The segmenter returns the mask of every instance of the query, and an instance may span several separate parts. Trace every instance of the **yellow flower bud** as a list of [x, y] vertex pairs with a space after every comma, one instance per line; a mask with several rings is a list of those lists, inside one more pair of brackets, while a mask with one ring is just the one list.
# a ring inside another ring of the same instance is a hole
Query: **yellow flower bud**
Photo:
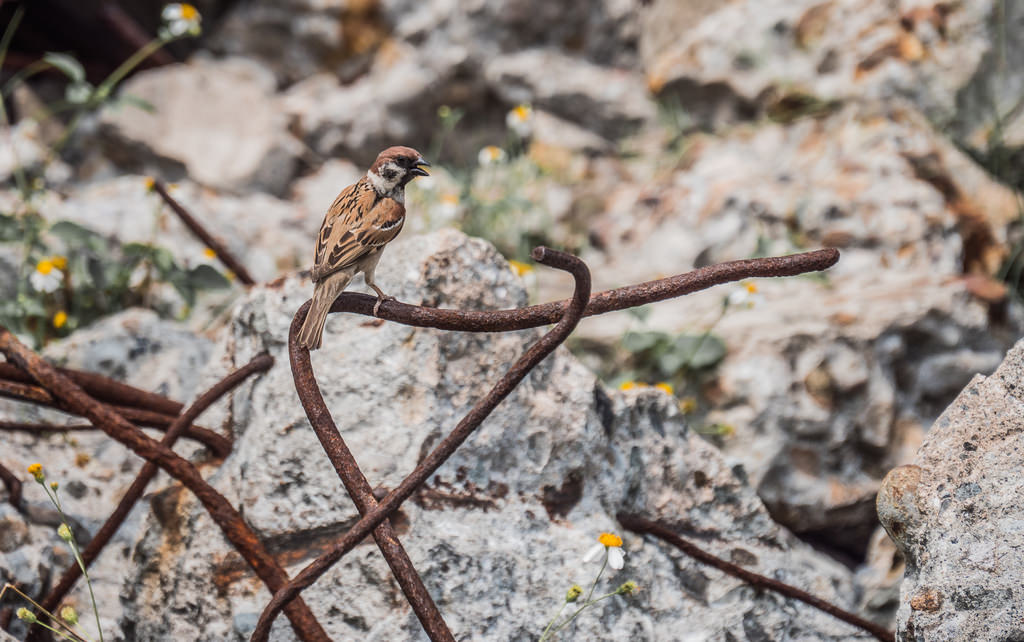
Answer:
[[567, 592], [565, 599], [567, 603], [571, 603], [577, 601], [583, 591], [582, 587], [578, 585], [573, 585]]
[[72, 533], [70, 527], [66, 523], [62, 523], [57, 529], [57, 533], [60, 538], [66, 542], [70, 542], [72, 539]]
[[75, 626], [78, 621], [78, 615], [75, 609], [69, 605], [64, 605], [59, 612], [60, 618], [66, 623], [71, 626]]

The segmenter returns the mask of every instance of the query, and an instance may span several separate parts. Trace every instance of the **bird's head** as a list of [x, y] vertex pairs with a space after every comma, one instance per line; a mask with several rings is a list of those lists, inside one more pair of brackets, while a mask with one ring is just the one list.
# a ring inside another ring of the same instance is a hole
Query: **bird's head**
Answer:
[[383, 196], [400, 196], [405, 185], [418, 176], [425, 176], [429, 174], [422, 168], [431, 166], [420, 153], [410, 147], [395, 146], [386, 149], [379, 154], [367, 173], [367, 177], [377, 193]]

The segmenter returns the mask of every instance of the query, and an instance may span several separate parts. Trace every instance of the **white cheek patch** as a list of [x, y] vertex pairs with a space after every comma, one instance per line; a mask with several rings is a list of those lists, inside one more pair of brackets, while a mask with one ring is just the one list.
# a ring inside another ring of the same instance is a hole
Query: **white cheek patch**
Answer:
[[[390, 196], [401, 202], [403, 200], [400, 188], [396, 194], [395, 189], [400, 186], [401, 180], [407, 172], [394, 162], [387, 162], [381, 169], [381, 175], [369, 170], [366, 176], [378, 194]], [[391, 174], [391, 179], [385, 176]]]

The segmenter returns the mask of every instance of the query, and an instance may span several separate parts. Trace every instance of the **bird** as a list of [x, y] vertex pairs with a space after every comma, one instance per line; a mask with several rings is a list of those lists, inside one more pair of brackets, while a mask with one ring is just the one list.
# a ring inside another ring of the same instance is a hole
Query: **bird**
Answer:
[[298, 345], [313, 351], [321, 347], [323, 330], [331, 306], [357, 273], [363, 273], [366, 284], [376, 292], [378, 298], [373, 311], [375, 317], [382, 302], [395, 299], [387, 295], [374, 283], [374, 272], [385, 246], [397, 237], [405, 222], [405, 186], [416, 177], [429, 175], [423, 167], [431, 167], [420, 153], [410, 147], [395, 146], [382, 150], [361, 180], [341, 191], [328, 210], [320, 229], [314, 249], [314, 263], [311, 273], [314, 292], [307, 316], [298, 336]]

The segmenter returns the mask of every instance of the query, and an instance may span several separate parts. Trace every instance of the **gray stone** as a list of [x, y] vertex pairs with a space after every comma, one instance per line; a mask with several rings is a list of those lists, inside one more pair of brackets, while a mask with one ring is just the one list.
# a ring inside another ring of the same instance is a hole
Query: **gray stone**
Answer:
[[[537, 636], [572, 582], [587, 584], [599, 567], [579, 562], [600, 531], [617, 531], [614, 513], [624, 509], [667, 520], [720, 556], [743, 559], [745, 565], [849, 606], [857, 598], [847, 570], [801, 543], [774, 524], [743, 475], [691, 430], [670, 397], [654, 389], [624, 394], [609, 392], [563, 348], [529, 376], [393, 520], [426, 584], [457, 636], [475, 639], [527, 639]], [[476, 335], [414, 328], [338, 314], [329, 321], [323, 349], [313, 354], [313, 365], [339, 428], [373, 485], [392, 489], [543, 330]], [[213, 364], [224, 371], [267, 349], [278, 359], [276, 367], [232, 395], [230, 417], [237, 438], [235, 452], [210, 479], [233, 502], [293, 574], [355, 519], [355, 512], [310, 429], [294, 392], [283, 340], [295, 309], [309, 296], [310, 283], [290, 278], [272, 287], [257, 287], [237, 306]], [[601, 612], [582, 616], [573, 635], [582, 638], [668, 639], [684, 631], [694, 639], [744, 639], [755, 631], [764, 638], [858, 640], [858, 632], [807, 606], [760, 593], [657, 542], [625, 534], [626, 569], [601, 582], [610, 589], [631, 578], [643, 588], [634, 598], [610, 600]], [[246, 635], [269, 596], [218, 534], [201, 508], [185, 492], [167, 491], [135, 551], [136, 577], [126, 584], [126, 618], [139, 638], [232, 639]], [[442, 307], [498, 308], [525, 304], [526, 294], [502, 258], [487, 244], [449, 230], [398, 241], [386, 252], [377, 273], [382, 287], [404, 301]], [[334, 639], [409, 639], [423, 636], [372, 545], [361, 545], [304, 594], [307, 602]], [[270, 637], [286, 641], [294, 636], [282, 617]], [[195, 616], [175, 619], [157, 615], [186, 608]]]
[[191, 179], [208, 186], [236, 190], [253, 186], [274, 193], [284, 193], [295, 172], [296, 157], [302, 152], [287, 132], [287, 122], [274, 97], [275, 84], [272, 75], [252, 61], [240, 58], [213, 61], [196, 56], [187, 64], [172, 65], [140, 73], [126, 81], [121, 91], [146, 101], [154, 107], [153, 112], [131, 107], [106, 108], [101, 115], [108, 156], [136, 172], [156, 170], [165, 174], [168, 161], [179, 164]]
[[970, 639], [1012, 640], [1024, 636], [1020, 606], [1024, 601], [1024, 590], [1017, 579], [1021, 575], [1019, 551], [1024, 544], [1024, 515], [1019, 504], [1024, 485], [1020, 473], [1020, 454], [1024, 448], [1024, 418], [1021, 389], [1024, 378], [1024, 343], [1017, 343], [992, 376], [976, 376], [932, 426], [912, 465], [895, 469], [887, 476], [878, 496], [878, 516], [905, 557], [907, 566], [898, 615], [899, 639], [918, 641], [940, 641]]
[[654, 119], [656, 110], [641, 80], [635, 75], [624, 70], [603, 67], [583, 62], [554, 50], [534, 49], [494, 58], [484, 67], [488, 83], [495, 92], [510, 104], [529, 103], [609, 138], [620, 138]]

